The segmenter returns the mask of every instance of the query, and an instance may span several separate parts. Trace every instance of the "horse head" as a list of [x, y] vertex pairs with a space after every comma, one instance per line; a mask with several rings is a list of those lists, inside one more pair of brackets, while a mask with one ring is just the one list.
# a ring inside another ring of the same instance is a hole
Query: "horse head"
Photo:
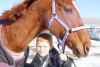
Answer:
[[[8, 48], [16, 52], [19, 52], [25, 50], [26, 47], [27, 49], [28, 44], [37, 34], [43, 30], [48, 29], [48, 25], [50, 29], [49, 29], [53, 34], [61, 39], [63, 39], [63, 38], [66, 32], [68, 35], [66, 36], [68, 36], [65, 40], [65, 45], [67, 45], [71, 50], [72, 48], [73, 53], [78, 57], [87, 56], [91, 45], [87, 30], [84, 28], [81, 27], [84, 26], [82, 19], [81, 19], [79, 14], [76, 8], [73, 0], [25, 0], [24, 2], [16, 7], [15, 7], [11, 10], [10, 10], [5, 13], [4, 13], [2, 17], [4, 21], [3, 20], [2, 29], [2, 39], [7, 47]], [[69, 35], [69, 31], [71, 32]]]
[[[65, 42], [65, 43], [68, 47], [72, 49], [73, 53], [78, 57], [87, 56], [91, 45], [87, 30], [86, 30], [82, 20], [80, 16], [78, 11], [77, 10], [75, 6], [75, 4], [73, 0], [52, 0], [52, 4], [47, 4], [49, 5], [45, 7], [47, 7], [44, 11], [44, 16], [41, 17], [44, 17], [45, 22], [47, 22], [46, 26], [50, 28], [50, 30], [53, 34], [57, 36], [62, 40], [64, 41], [64, 37], [66, 37]], [[42, 8], [42, 5], [41, 6]], [[51, 11], [48, 11], [49, 10]]]

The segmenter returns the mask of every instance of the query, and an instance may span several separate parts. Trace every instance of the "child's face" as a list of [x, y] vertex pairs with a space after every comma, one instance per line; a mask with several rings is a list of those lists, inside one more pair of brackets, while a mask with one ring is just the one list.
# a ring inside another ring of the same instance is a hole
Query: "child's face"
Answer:
[[49, 54], [50, 46], [49, 41], [43, 38], [39, 37], [38, 36], [37, 41], [36, 47], [38, 54], [39, 52], [40, 56], [45, 56]]

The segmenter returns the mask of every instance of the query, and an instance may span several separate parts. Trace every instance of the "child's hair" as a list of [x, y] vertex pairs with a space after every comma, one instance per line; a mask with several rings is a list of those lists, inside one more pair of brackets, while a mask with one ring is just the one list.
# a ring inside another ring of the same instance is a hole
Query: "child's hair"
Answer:
[[41, 37], [49, 41], [50, 47], [53, 47], [53, 44], [52, 35], [48, 33], [41, 33], [37, 36], [38, 37], [36, 38]]

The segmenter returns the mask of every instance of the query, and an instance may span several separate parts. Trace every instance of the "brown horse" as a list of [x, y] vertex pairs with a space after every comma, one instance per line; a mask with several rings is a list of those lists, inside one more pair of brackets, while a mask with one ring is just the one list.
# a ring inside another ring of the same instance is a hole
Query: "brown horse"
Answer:
[[[27, 47], [29, 43], [32, 39], [36, 37], [37, 34], [46, 29], [48, 29], [49, 22], [52, 15], [52, 6], [52, 0], [25, 0], [24, 2], [18, 5], [10, 10], [7, 11], [3, 14], [1, 19], [2, 19], [1, 36], [1, 40], [5, 47], [15, 52], [20, 52], [24, 51]], [[72, 28], [81, 27], [79, 26], [84, 26], [84, 25], [77, 10], [76, 9], [75, 4], [74, 6], [73, 0], [56, 0], [56, 5], [55, 3], [53, 7], [55, 7], [54, 12], [53, 10], [54, 14], [53, 15], [56, 16], [56, 15], [63, 21], [66, 26], [71, 29]], [[70, 49], [72, 49], [73, 53], [78, 57], [87, 56], [89, 51], [90, 46], [91, 46], [89, 37], [86, 29], [81, 29], [78, 31], [74, 32], [69, 35], [65, 42]], [[65, 28], [60, 24], [59, 24], [57, 20], [54, 20], [51, 26], [50, 25], [50, 30], [53, 34], [61, 39], [63, 39], [64, 33], [69, 31], [64, 30], [67, 28]], [[55, 14], [55, 9], [56, 9], [56, 13]]]

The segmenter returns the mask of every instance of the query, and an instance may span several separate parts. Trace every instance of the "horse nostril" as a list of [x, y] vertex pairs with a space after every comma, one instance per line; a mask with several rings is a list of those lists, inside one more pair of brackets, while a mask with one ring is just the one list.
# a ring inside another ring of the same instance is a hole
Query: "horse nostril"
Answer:
[[90, 47], [86, 46], [85, 47], [85, 51], [88, 52], [89, 52]]

